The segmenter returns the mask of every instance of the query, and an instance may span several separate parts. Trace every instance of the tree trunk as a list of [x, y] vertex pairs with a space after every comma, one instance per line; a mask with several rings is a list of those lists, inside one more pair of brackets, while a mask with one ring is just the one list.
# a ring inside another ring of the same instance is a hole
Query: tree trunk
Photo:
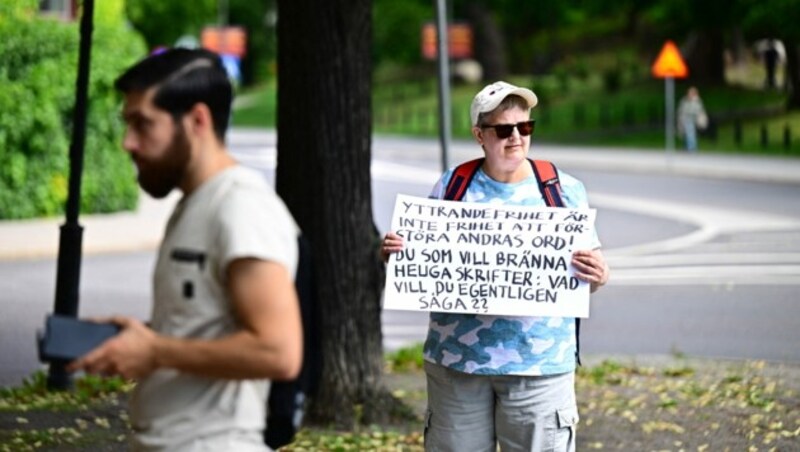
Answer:
[[371, 0], [279, 0], [278, 5], [278, 150], [276, 186], [313, 247], [320, 304], [318, 311], [323, 361], [320, 387], [311, 404], [306, 421], [351, 428], [354, 421], [377, 422], [386, 411], [387, 392], [382, 383], [383, 361], [380, 304], [384, 270], [376, 249], [379, 239], [373, 221], [370, 177], [371, 145]]
[[724, 46], [722, 29], [708, 29], [695, 32], [686, 44], [684, 56], [689, 67], [689, 76], [691, 83], [702, 85], [711, 85], [720, 86], [725, 84]]
[[480, 1], [471, 1], [467, 4], [466, 11], [467, 18], [473, 26], [474, 36], [473, 42], [476, 60], [481, 64], [483, 71], [483, 80], [489, 82], [505, 79], [508, 74], [508, 67], [506, 59], [506, 49], [504, 36], [493, 17], [487, 5]]

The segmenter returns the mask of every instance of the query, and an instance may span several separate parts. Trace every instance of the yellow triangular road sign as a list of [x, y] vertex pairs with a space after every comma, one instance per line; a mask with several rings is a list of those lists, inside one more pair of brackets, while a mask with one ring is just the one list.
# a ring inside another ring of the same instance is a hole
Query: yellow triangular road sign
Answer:
[[651, 69], [653, 75], [658, 78], [664, 78], [668, 77], [677, 78], [684, 78], [688, 76], [688, 68], [675, 44], [669, 39], [663, 46], [659, 55]]

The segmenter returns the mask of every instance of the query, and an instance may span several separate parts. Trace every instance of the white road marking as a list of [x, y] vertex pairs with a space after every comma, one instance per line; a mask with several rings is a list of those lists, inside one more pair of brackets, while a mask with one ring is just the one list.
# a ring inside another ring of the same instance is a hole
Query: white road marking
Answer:
[[[709, 242], [721, 234], [741, 232], [782, 231], [800, 231], [800, 221], [788, 216], [675, 202], [593, 192], [589, 195], [593, 206], [606, 208], [694, 224], [697, 229], [685, 235], [643, 244], [603, 250], [613, 271], [609, 285], [675, 285], [700, 283], [705, 284], [785, 284], [800, 285], [800, 253], [732, 253], [722, 250], [718, 253], [673, 254]], [[372, 177], [380, 181], [422, 184], [431, 187], [441, 175], [441, 171], [374, 159], [371, 166]], [[237, 151], [236, 156], [243, 164], [271, 171], [276, 167], [275, 147], [248, 147]]]

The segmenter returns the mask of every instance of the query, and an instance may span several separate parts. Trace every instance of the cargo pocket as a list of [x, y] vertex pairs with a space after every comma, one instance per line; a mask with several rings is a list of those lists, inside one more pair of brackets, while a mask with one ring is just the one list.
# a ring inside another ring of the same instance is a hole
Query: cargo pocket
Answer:
[[556, 411], [557, 428], [554, 437], [554, 450], [565, 451], [575, 451], [575, 432], [579, 419], [577, 407], [561, 409]]
[[423, 440], [424, 446], [427, 451], [428, 445], [429, 429], [430, 429], [432, 413], [430, 409], [426, 409], [424, 417], [423, 434]]

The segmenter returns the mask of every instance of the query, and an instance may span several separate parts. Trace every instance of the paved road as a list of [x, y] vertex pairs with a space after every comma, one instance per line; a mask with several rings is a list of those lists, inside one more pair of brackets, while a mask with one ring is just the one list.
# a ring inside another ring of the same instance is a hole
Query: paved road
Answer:
[[[758, 165], [772, 165], [751, 178], [743, 168], [754, 166], [752, 160], [723, 166], [714, 156], [687, 161], [681, 156], [666, 158], [654, 152], [620, 154], [616, 151], [539, 147], [534, 150], [585, 181], [598, 212], [598, 229], [613, 267], [612, 283], [593, 298], [591, 319], [584, 323], [583, 351], [600, 354], [658, 354], [681, 353], [700, 356], [773, 359], [800, 362], [800, 349], [791, 345], [800, 343], [800, 310], [795, 295], [800, 278], [800, 184], [790, 183], [793, 165], [757, 160]], [[152, 250], [174, 197], [162, 203], [143, 202], [142, 212], [83, 218], [86, 255], [82, 272], [81, 315], [127, 314], [145, 318], [149, 310], [149, 277], [153, 264]], [[54, 252], [59, 220], [0, 224], [0, 302], [4, 308], [0, 323], [0, 384], [13, 383], [37, 367], [32, 334], [52, 306], [55, 276]], [[396, 192], [425, 196], [439, 175], [436, 145], [433, 141], [381, 138], [374, 144], [373, 185], [374, 210], [379, 230], [387, 229]], [[388, 349], [416, 342], [424, 337], [426, 314], [388, 310], [384, 315], [385, 344]], [[235, 151], [247, 164], [263, 169], [270, 178], [274, 164], [274, 134], [234, 133]], [[454, 162], [475, 156], [476, 149], [471, 144], [457, 144], [451, 157]], [[703, 167], [708, 168], [708, 178], [684, 177]], [[773, 173], [784, 183], [763, 182]], [[8, 257], [16, 250], [17, 256], [37, 257], [19, 260]], [[604, 154], [610, 162], [597, 159]], [[691, 169], [677, 171], [690, 163]]]

